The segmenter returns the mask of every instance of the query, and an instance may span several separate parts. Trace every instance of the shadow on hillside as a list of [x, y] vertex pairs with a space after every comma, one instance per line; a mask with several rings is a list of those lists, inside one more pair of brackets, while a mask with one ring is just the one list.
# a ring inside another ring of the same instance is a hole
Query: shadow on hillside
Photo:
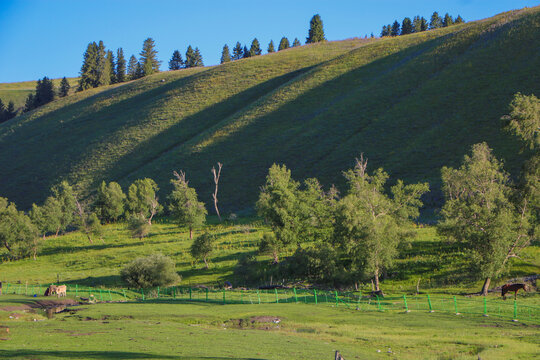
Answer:
[[217, 357], [181, 356], [134, 352], [114, 351], [81, 351], [67, 350], [63, 351], [57, 350], [19, 350], [0, 350], [0, 358], [12, 359], [25, 358], [32, 358], [44, 356], [48, 357], [52, 357], [72, 359], [155, 359], [177, 359], [181, 360], [185, 359], [202, 360], [223, 360], [234, 359], [257, 360], [259, 358]]
[[81, 279], [71, 280], [65, 281], [61, 281], [62, 284], [73, 285], [77, 284], [77, 285], [90, 287], [111, 286], [125, 286], [121, 279], [120, 275], [109, 275], [107, 276], [103, 276], [95, 277], [91, 276]]

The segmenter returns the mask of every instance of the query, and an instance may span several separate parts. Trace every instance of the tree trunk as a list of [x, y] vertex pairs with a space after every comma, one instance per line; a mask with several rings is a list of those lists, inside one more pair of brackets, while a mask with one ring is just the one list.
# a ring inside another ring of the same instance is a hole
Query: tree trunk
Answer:
[[58, 227], [56, 233], [55, 234], [55, 238], [57, 238], [60, 230], [60, 227]]
[[203, 258], [205, 264], [205, 268], [208, 269], [209, 267], [207, 262], [207, 258], [205, 256], [204, 259]]
[[193, 238], [193, 231], [192, 227], [189, 228], [190, 236], [190, 240], [194, 239]]
[[490, 277], [487, 277], [485, 280], [484, 284], [482, 288], [482, 292], [481, 295], [486, 296], [487, 296], [489, 287], [490, 285], [491, 280]]
[[4, 241], [4, 245], [9, 252], [11, 252], [11, 248], [7, 242], [8, 241]]
[[380, 290], [379, 285], [379, 271], [380, 270], [376, 269], [374, 274], [375, 286], [375, 291], [379, 291]]
[[278, 254], [277, 251], [273, 251], [273, 264], [278, 264], [279, 262]]

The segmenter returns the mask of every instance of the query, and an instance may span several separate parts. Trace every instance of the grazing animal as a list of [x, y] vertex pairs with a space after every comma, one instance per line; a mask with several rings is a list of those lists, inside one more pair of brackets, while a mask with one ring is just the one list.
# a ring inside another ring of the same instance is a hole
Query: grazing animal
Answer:
[[340, 352], [336, 350], [335, 355], [335, 360], [345, 360], [343, 356], [339, 353]]
[[67, 292], [67, 286], [65, 285], [61, 285], [56, 287], [56, 293], [58, 297], [62, 297], [61, 296], [65, 297]]
[[519, 283], [515, 284], [506, 284], [502, 286], [501, 290], [501, 294], [504, 300], [505, 298], [506, 300], [506, 293], [513, 291], [514, 291], [515, 295], [515, 300], [517, 297], [517, 292], [521, 289], [525, 290], [523, 291], [527, 291], [529, 290], [527, 284], [522, 283]]
[[56, 293], [56, 290], [57, 286], [55, 285], [50, 285], [46, 290], [44, 294], [44, 296], [51, 296]]

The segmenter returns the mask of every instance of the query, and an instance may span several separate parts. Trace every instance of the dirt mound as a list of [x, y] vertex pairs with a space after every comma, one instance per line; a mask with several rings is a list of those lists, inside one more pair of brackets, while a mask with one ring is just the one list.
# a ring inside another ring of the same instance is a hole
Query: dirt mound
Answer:
[[42, 308], [44, 309], [64, 305], [66, 306], [77, 305], [81, 304], [77, 301], [72, 299], [67, 298], [65, 299], [58, 299], [44, 300], [40, 300], [19, 305], [12, 305], [8, 306], [0, 307], [0, 310], [7, 311], [20, 311], [29, 310], [38, 308]]
[[278, 323], [282, 320], [280, 318], [273, 316], [254, 316], [256, 317], [251, 317], [250, 320], [253, 324], [253, 322], [266, 323]]

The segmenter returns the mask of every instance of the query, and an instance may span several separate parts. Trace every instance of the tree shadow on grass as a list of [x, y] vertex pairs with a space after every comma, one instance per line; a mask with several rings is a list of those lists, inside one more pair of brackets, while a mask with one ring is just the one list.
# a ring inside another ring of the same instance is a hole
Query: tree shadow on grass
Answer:
[[[44, 357], [75, 359], [181, 359], [195, 359], [220, 360], [233, 359], [232, 357], [207, 357], [179, 356], [131, 352], [115, 351], [63, 351], [55, 350], [51, 351], [39, 350], [0, 350], [0, 358], [10, 359], [17, 358]], [[242, 358], [234, 357], [234, 359], [256, 360], [258, 358]]]

